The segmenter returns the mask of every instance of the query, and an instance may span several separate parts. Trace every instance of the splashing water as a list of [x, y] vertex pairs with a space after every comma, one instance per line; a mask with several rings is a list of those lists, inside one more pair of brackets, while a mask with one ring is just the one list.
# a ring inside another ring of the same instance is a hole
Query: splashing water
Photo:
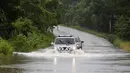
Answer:
[[110, 57], [114, 56], [119, 57], [129, 55], [129, 53], [124, 53], [126, 54], [122, 53], [124, 54], [116, 53], [117, 54], [113, 53], [106, 54], [98, 53], [86, 53], [82, 50], [76, 50], [71, 53], [58, 53], [60, 52], [53, 50], [55, 49], [41, 49], [45, 51], [37, 51], [28, 53], [20, 52], [14, 52], [14, 54], [21, 55], [29, 57], [47, 57], [45, 58], [54, 57], [85, 57], [89, 58], [102, 57]]
[[38, 51], [28, 53], [20, 52], [14, 52], [14, 54], [22, 55], [30, 57], [74, 57], [85, 56], [85, 52], [82, 50], [76, 50], [71, 53], [61, 53], [57, 51], [56, 51], [53, 49], [45, 49], [44, 52]]

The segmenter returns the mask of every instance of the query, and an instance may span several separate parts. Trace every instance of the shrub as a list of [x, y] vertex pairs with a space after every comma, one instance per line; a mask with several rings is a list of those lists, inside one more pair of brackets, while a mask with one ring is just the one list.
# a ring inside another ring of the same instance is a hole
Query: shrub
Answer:
[[15, 51], [20, 52], [28, 52], [36, 50], [40, 48], [44, 48], [50, 46], [50, 44], [53, 40], [54, 39], [54, 35], [51, 33], [44, 34], [46, 33], [43, 34], [41, 33], [36, 32], [38, 33], [34, 32], [32, 33], [28, 33], [28, 35], [26, 36], [22, 34], [20, 34], [10, 40], [12, 44], [15, 48]]
[[[28, 43], [34, 48], [44, 48], [50, 46], [50, 44], [53, 40], [54, 39], [54, 35], [51, 33], [44, 34], [46, 33], [42, 34], [43, 33], [31, 33], [29, 34], [28, 35]], [[35, 42], [34, 43], [34, 41], [35, 41]]]
[[20, 19], [19, 17], [16, 21], [15, 19], [15, 22], [12, 23], [12, 25], [15, 29], [13, 33], [17, 35], [18, 34], [23, 33], [21, 34], [27, 35], [27, 32], [32, 32], [32, 29], [35, 27], [32, 26], [33, 22], [29, 19], [20, 17]]
[[11, 38], [11, 40], [10, 40], [12, 44], [14, 47], [15, 51], [20, 52], [30, 52], [28, 51], [32, 50], [32, 46], [29, 44], [28, 43], [28, 38], [24, 35], [20, 34], [15, 37]]
[[13, 50], [13, 49], [12, 45], [8, 43], [9, 42], [1, 38], [0, 39], [0, 55], [5, 55], [12, 54]]

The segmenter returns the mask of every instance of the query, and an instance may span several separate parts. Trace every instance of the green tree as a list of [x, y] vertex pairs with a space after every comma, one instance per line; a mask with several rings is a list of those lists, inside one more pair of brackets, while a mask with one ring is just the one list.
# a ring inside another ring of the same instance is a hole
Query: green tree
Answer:
[[115, 31], [118, 36], [121, 37], [121, 38], [126, 40], [126, 39], [130, 40], [130, 18], [126, 16], [122, 15], [118, 20], [115, 26], [116, 31]]

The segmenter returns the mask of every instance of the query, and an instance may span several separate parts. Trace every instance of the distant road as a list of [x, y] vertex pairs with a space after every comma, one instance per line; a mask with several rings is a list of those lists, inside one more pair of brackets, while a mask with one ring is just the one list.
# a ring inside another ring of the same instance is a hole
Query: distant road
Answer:
[[121, 49], [118, 49], [116, 48], [109, 42], [105, 39], [100, 37], [96, 36], [95, 35], [80, 31], [76, 30], [77, 29], [68, 28], [63, 26], [59, 26], [59, 30], [55, 29], [54, 32], [55, 35], [68, 35], [69, 34], [80, 37], [82, 41], [83, 39], [84, 43], [84, 50], [88, 52], [88, 51], [92, 52], [96, 52], [101, 53], [99, 52], [103, 53], [106, 53], [111, 52], [109, 53], [116, 52], [125, 52]]

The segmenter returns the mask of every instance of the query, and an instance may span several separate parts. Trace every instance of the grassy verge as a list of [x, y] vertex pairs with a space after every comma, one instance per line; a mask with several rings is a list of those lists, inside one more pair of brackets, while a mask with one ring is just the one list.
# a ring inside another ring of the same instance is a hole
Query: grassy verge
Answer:
[[[93, 30], [88, 29], [78, 26], [69, 26], [69, 27], [82, 31], [90, 33], [100, 37], [102, 37], [106, 39], [112, 43], [116, 46], [120, 48], [126, 50], [124, 51], [130, 52], [130, 41], [126, 41], [122, 40], [114, 35], [109, 34], [105, 33], [98, 32]], [[64, 24], [63, 26], [65, 26]]]
[[118, 46], [118, 47], [123, 49], [128, 52], [130, 52], [130, 41], [126, 41], [119, 39], [121, 38], [116, 38], [113, 43], [114, 45]]

